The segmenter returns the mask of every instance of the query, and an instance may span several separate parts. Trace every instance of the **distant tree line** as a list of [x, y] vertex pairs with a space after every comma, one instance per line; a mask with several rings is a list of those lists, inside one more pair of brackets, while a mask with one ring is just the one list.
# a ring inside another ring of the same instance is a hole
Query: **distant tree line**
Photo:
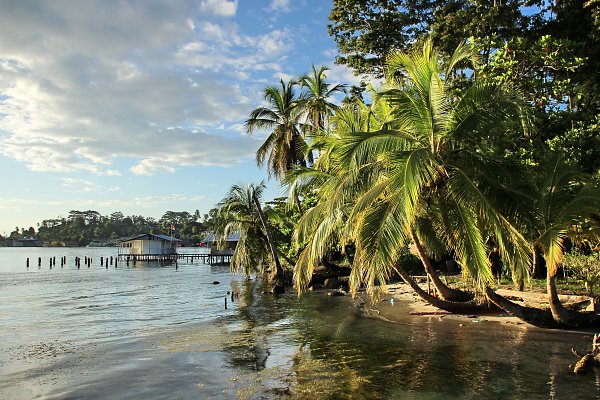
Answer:
[[46, 219], [37, 224], [38, 228], [36, 232], [35, 227], [23, 228], [16, 227], [6, 239], [15, 239], [30, 237], [49, 242], [53, 245], [59, 246], [66, 242], [75, 242], [81, 245], [86, 245], [93, 241], [114, 240], [119, 238], [128, 237], [143, 233], [163, 234], [177, 236], [183, 239], [188, 239], [193, 243], [197, 243], [203, 239], [207, 231], [211, 230], [213, 225], [214, 209], [203, 215], [197, 209], [193, 214], [186, 211], [168, 211], [159, 219], [137, 215], [126, 216], [121, 212], [114, 212], [109, 215], [103, 215], [96, 211], [90, 210], [85, 211], [71, 210], [67, 217], [60, 217], [52, 219]]

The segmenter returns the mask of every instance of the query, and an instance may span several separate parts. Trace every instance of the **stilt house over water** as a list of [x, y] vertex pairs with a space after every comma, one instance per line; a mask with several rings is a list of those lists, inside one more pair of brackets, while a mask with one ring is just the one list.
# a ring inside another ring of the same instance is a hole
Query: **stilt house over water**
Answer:
[[[161, 255], [175, 255], [177, 246], [182, 241], [170, 236], [158, 234], [141, 234], [121, 242], [119, 254], [123, 254], [156, 256]], [[121, 250], [125, 250], [122, 253]]]
[[240, 233], [235, 233], [227, 237], [221, 244], [218, 237], [217, 237], [211, 232], [202, 241], [202, 246], [210, 248], [210, 255], [216, 255], [231, 256], [234, 252], [240, 237]]

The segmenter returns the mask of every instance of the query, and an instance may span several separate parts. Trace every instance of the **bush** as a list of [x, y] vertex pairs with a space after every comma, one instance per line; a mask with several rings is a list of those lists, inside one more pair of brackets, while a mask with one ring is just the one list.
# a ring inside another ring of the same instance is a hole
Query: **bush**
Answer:
[[591, 297], [593, 294], [594, 287], [600, 282], [600, 253], [596, 251], [589, 254], [584, 254], [581, 250], [575, 249], [569, 253], [564, 254], [563, 259], [563, 265], [574, 277], [579, 283], [583, 284]]

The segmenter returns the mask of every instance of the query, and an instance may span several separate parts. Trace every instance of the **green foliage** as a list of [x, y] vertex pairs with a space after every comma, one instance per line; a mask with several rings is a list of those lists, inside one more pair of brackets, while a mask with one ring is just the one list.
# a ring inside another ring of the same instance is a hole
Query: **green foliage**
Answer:
[[594, 121], [586, 122], [580, 121], [572, 128], [566, 131], [564, 135], [558, 136], [547, 141], [548, 146], [553, 151], [557, 152], [562, 151], [565, 156], [565, 161], [576, 166], [583, 171], [600, 177], [600, 115], [597, 115]]
[[303, 247], [295, 271], [295, 283], [300, 290], [306, 285], [314, 268], [333, 249], [351, 244], [356, 248], [350, 281], [353, 291], [364, 285], [374, 295], [384, 287], [412, 237], [417, 236], [431, 248], [435, 245], [453, 253], [470, 281], [481, 287], [492, 280], [484, 245], [487, 236], [494, 235], [501, 242], [504, 256], [518, 273], [527, 267], [528, 245], [507, 218], [513, 216], [511, 209], [519, 196], [508, 188], [509, 176], [519, 170], [501, 159], [487, 155], [490, 134], [502, 136], [514, 131], [528, 129], [530, 124], [526, 106], [498, 83], [476, 82], [457, 98], [453, 93], [452, 70], [471, 55], [462, 47], [443, 65], [439, 54], [427, 40], [421, 50], [408, 53], [392, 52], [387, 59], [388, 82], [383, 91], [374, 93], [372, 104], [368, 106], [359, 102], [340, 108], [332, 120], [331, 134], [322, 144], [322, 156], [315, 166], [318, 171], [306, 171], [296, 175], [296, 182], [313, 183], [319, 201], [301, 217], [294, 236], [296, 243]]
[[[348, 65], [358, 73], [368, 73], [382, 76], [385, 57], [395, 50], [407, 51], [426, 34], [430, 35], [444, 58], [448, 58], [459, 44], [465, 41], [478, 48], [481, 62], [479, 67], [457, 73], [455, 86], [463, 89], [476, 75], [484, 75], [493, 81], [511, 84], [530, 105], [537, 120], [537, 130], [529, 136], [511, 138], [503, 142], [491, 137], [487, 150], [499, 154], [506, 152], [535, 164], [545, 157], [545, 141], [557, 139], [558, 146], [564, 137], [576, 159], [588, 159], [588, 139], [583, 140], [573, 130], [586, 130], [595, 123], [600, 107], [600, 8], [597, 0], [554, 1], [532, 0], [474, 1], [470, 0], [434, 1], [357, 1], [336, 0], [330, 16], [330, 33], [336, 41], [341, 55], [336, 62]], [[460, 97], [461, 91], [452, 94]]]
[[[151, 217], [146, 218], [138, 215], [126, 216], [120, 212], [115, 212], [108, 216], [103, 216], [99, 212], [90, 210], [86, 211], [71, 210], [67, 218], [46, 219], [41, 222], [37, 233], [37, 238], [44, 241], [69, 242], [76, 242], [80, 245], [87, 245], [93, 240], [117, 239], [143, 233], [177, 234], [182, 238], [188, 238], [195, 234], [197, 239], [201, 239], [197, 234], [206, 230], [207, 226], [196, 219], [194, 215], [184, 211], [180, 212], [168, 211], [157, 221]], [[28, 235], [33, 228], [26, 231]], [[173, 224], [176, 230], [170, 229]]]
[[[584, 243], [597, 240], [600, 232], [598, 228], [598, 210], [600, 210], [600, 188], [585, 174], [573, 167], [565, 164], [558, 154], [535, 168], [531, 174], [532, 184], [529, 190], [531, 202], [524, 210], [529, 210], [530, 216], [524, 221], [523, 230], [526, 236], [535, 248], [541, 251], [546, 265], [548, 278], [554, 278], [563, 259], [563, 254], [568, 238], [575, 242]], [[558, 312], [553, 316], [557, 319], [561, 318]], [[549, 280], [551, 286], [554, 279]]]
[[578, 282], [584, 285], [590, 296], [594, 295], [594, 287], [600, 283], [600, 252], [596, 251], [593, 251], [587, 254], [578, 249], [575, 249], [569, 253], [565, 253], [562, 261], [563, 267], [567, 268], [570, 274], [572, 274]]
[[257, 151], [256, 160], [259, 167], [266, 164], [269, 175], [274, 175], [280, 179], [295, 166], [305, 166], [313, 161], [311, 155], [307, 153], [307, 144], [302, 133], [304, 122], [304, 113], [303, 102], [295, 89], [297, 84], [294, 79], [287, 82], [280, 80], [280, 85], [267, 87], [264, 91], [264, 97], [270, 106], [253, 109], [245, 123], [247, 133], [251, 134], [257, 130], [265, 130], [270, 131], [267, 138]]
[[232, 185], [225, 197], [219, 203], [217, 209], [219, 217], [218, 222], [215, 226], [214, 232], [221, 240], [221, 244], [229, 236], [238, 233], [240, 237], [233, 254], [231, 265], [233, 271], [241, 270], [248, 275], [254, 272], [264, 272], [269, 264], [270, 257], [266, 233], [260, 217], [260, 211], [255, 201], [255, 196], [259, 203], [266, 186], [262, 182], [257, 185], [249, 184], [244, 187], [237, 185]]
[[492, 79], [509, 82], [527, 96], [527, 100], [541, 111], [548, 113], [557, 113], [572, 108], [572, 101], [577, 101], [576, 94], [572, 92], [573, 83], [570, 77], [583, 65], [585, 59], [576, 53], [576, 43], [567, 39], [556, 38], [550, 35], [544, 35], [537, 38], [529, 38], [517, 37], [503, 44], [497, 51], [492, 61], [482, 72]]
[[423, 267], [421, 262], [418, 257], [410, 253], [409, 248], [402, 248], [398, 254], [397, 260], [398, 264], [408, 272], [415, 275], [423, 274]]
[[394, 0], [334, 0], [329, 19], [331, 23], [328, 27], [329, 34], [333, 37], [337, 44], [341, 55], [336, 58], [336, 63], [346, 65], [361, 74], [367, 73], [382, 77], [384, 61], [388, 53], [393, 50], [407, 50], [411, 43], [415, 41], [417, 37], [426, 32], [431, 18], [432, 6], [437, 2], [428, 0], [420, 1]]

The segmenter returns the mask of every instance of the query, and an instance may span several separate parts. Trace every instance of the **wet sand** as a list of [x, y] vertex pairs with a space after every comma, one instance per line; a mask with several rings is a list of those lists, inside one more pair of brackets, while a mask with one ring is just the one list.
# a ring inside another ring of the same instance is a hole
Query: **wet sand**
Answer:
[[[394, 322], [402, 318], [398, 309], [393, 307], [394, 302], [400, 302], [408, 304], [410, 315], [423, 317], [428, 319], [432, 318], [461, 321], [459, 323], [479, 323], [492, 322], [510, 325], [515, 327], [540, 329], [516, 317], [510, 315], [503, 311], [493, 312], [480, 315], [470, 315], [454, 314], [437, 308], [422, 300], [407, 284], [398, 282], [387, 285], [387, 291], [379, 303], [372, 304], [363, 295], [360, 300], [364, 302], [366, 316], [376, 317]], [[547, 293], [531, 291], [518, 291], [505, 288], [497, 289], [498, 293], [522, 305], [541, 308], [548, 308]], [[593, 299], [587, 296], [569, 295], [560, 295], [561, 301], [566, 305]], [[588, 329], [580, 331], [586, 333], [594, 332], [593, 330]], [[593, 310], [593, 304], [588, 307]]]

